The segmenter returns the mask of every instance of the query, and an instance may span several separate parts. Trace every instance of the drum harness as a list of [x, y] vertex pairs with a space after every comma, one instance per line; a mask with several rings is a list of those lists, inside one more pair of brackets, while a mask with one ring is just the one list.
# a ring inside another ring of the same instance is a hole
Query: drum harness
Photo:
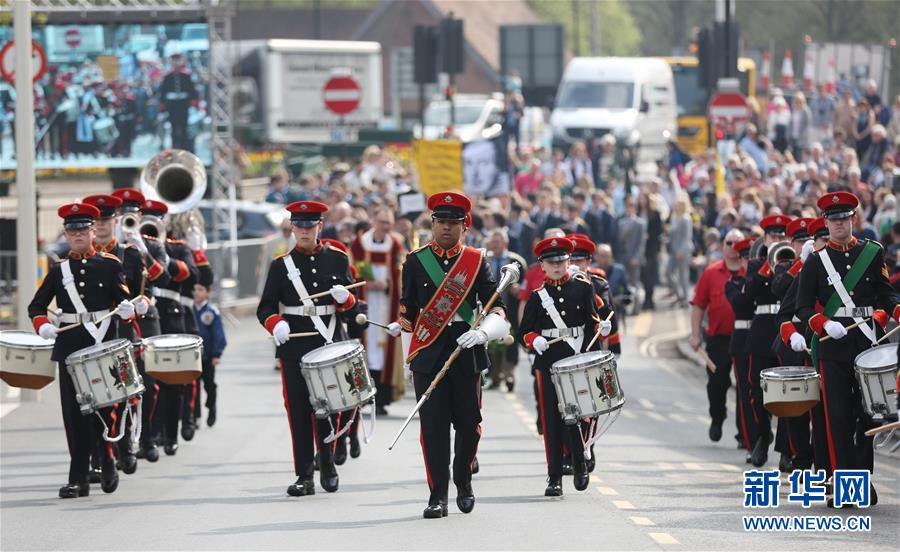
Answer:
[[828, 277], [828, 283], [832, 286], [842, 302], [846, 313], [858, 324], [858, 327], [871, 342], [873, 346], [877, 344], [877, 340], [873, 328], [865, 324], [861, 316], [852, 316], [857, 308], [849, 294], [843, 282], [841, 277], [837, 272], [828, 254], [826, 249], [819, 254], [820, 259]]
[[[77, 314], [81, 319], [82, 324], [97, 344], [101, 344], [112, 320], [108, 318], [102, 321], [99, 328], [93, 321], [97, 313], [88, 312], [75, 286], [75, 280], [68, 260], [60, 263], [62, 275], [62, 283]], [[118, 442], [125, 436], [125, 416], [132, 416], [132, 429], [131, 434], [132, 444], [137, 443], [141, 432], [142, 397], [138, 399], [135, 412], [126, 402], [125, 413], [122, 420], [122, 429], [119, 435], [115, 437], [110, 437], [109, 428], [99, 412], [95, 412], [104, 428], [103, 439], [108, 442]], [[63, 313], [61, 318], [65, 320], [65, 315], [70, 313]]]
[[[327, 344], [332, 344], [336, 323], [337, 315], [332, 313], [327, 327], [319, 315], [311, 313], [324, 312], [310, 299], [304, 299], [300, 307], [285, 306], [289, 309], [297, 308], [299, 312], [309, 312], [308, 316], [321, 336], [325, 339]], [[287, 275], [299, 297], [304, 298], [309, 295], [302, 280], [300, 271], [296, 267], [289, 253], [282, 258], [287, 271]], [[359, 412], [359, 406], [353, 410], [351, 417], [343, 428], [336, 432], [330, 416], [327, 417], [331, 430], [331, 434], [323, 439], [324, 443], [331, 443], [349, 431], [356, 416]], [[374, 434], [375, 422], [375, 401], [374, 396], [371, 403], [371, 413], [369, 431], [366, 430], [365, 424], [363, 424], [363, 440], [367, 445], [370, 437]]]

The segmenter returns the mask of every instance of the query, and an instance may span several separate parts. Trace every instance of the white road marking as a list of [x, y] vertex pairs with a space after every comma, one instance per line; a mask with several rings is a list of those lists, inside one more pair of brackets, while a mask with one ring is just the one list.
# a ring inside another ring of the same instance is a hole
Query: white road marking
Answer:
[[676, 545], [681, 543], [673, 537], [667, 533], [662, 533], [652, 532], [647, 534], [658, 544], [667, 544]]
[[625, 510], [631, 510], [635, 509], [634, 505], [628, 501], [624, 500], [612, 500], [613, 503], [617, 508]]
[[610, 487], [604, 487], [600, 486], [602, 487], [597, 487], [597, 491], [604, 495], [609, 496], [616, 496], [620, 494], [614, 489]]
[[650, 520], [651, 519], [644, 517], [632, 516], [628, 518], [637, 525], [642, 526], [655, 526], [655, 523]]

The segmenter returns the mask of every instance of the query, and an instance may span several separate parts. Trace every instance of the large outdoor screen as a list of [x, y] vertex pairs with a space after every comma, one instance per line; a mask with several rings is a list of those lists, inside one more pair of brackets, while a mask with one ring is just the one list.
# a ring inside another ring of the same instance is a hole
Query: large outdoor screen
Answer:
[[[192, 151], [206, 164], [210, 164], [210, 119], [208, 107], [209, 68], [209, 44], [207, 23], [125, 23], [34, 26], [33, 36], [47, 54], [44, 75], [34, 84], [36, 169], [110, 167], [141, 167], [163, 149], [178, 148]], [[15, 169], [15, 86], [0, 76], [0, 169]], [[0, 27], [0, 47], [14, 38], [12, 26]]]

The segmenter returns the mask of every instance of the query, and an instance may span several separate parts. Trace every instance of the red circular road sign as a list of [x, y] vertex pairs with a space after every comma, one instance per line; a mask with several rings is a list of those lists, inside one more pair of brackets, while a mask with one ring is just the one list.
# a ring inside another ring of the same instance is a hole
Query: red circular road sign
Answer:
[[64, 35], [64, 39], [67, 45], [71, 48], [75, 48], [81, 44], [82, 39], [80, 31], [75, 27], [66, 30]]
[[333, 77], [326, 82], [323, 91], [323, 96], [325, 107], [330, 111], [338, 115], [345, 115], [350, 113], [357, 109], [360, 103], [362, 96], [362, 91], [359, 85], [353, 78], [345, 76]]
[[746, 100], [742, 94], [738, 92], [715, 93], [710, 100], [708, 107], [708, 117], [714, 124], [721, 125], [732, 125], [745, 122], [749, 120], [751, 113], [750, 108]]
[[[0, 50], [0, 75], [11, 84], [15, 84], [15, 64], [14, 41], [10, 39]], [[36, 41], [32, 41], [33, 75], [33, 82], [37, 81], [45, 74], [47, 66], [47, 57], [41, 45]]]

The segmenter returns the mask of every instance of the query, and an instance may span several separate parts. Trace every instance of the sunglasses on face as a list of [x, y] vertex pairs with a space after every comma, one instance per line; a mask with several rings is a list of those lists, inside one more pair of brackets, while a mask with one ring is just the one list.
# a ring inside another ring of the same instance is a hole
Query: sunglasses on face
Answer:
[[726, 241], [723, 243], [727, 246], [732, 246], [737, 242], [731, 241]]

